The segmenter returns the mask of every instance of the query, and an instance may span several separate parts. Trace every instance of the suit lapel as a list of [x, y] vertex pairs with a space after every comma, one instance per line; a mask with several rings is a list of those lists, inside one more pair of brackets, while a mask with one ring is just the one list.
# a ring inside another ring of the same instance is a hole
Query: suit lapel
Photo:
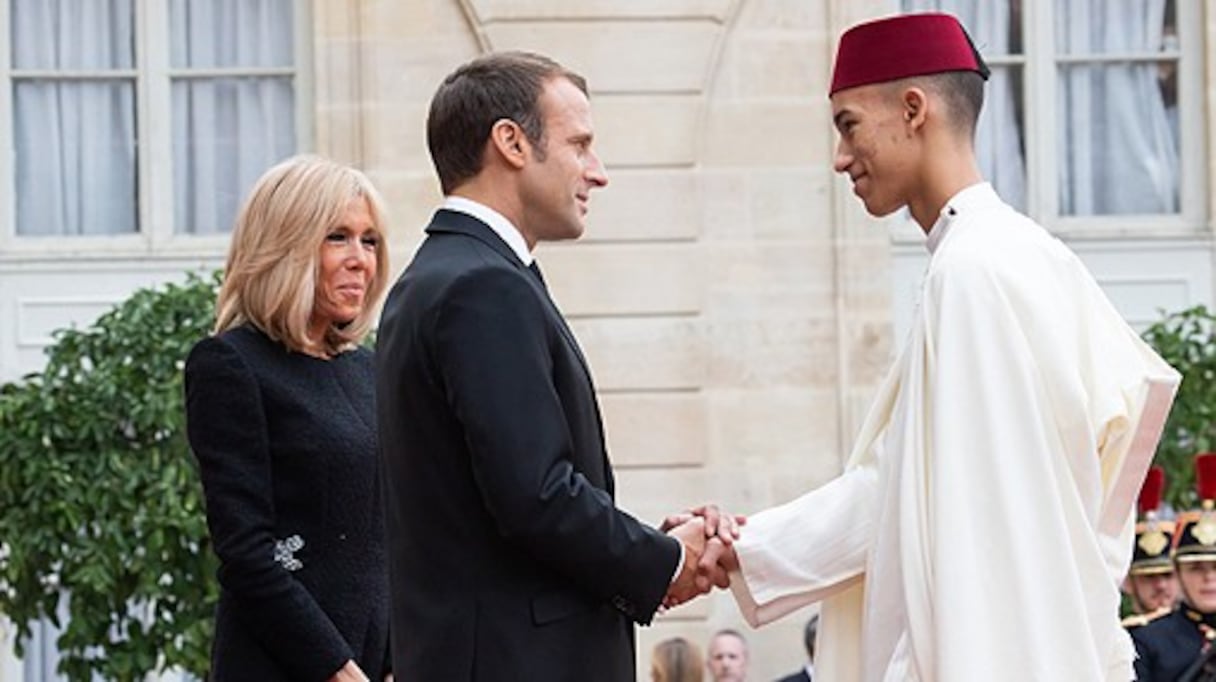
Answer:
[[488, 246], [514, 266], [521, 276], [527, 279], [540, 298], [545, 301], [557, 323], [558, 328], [578, 360], [594, 393], [594, 384], [588, 364], [575, 337], [544, 286], [522, 262], [513, 250], [486, 224], [471, 215], [446, 209], [441, 209], [436, 212], [426, 230], [427, 234], [450, 233], [462, 234], [474, 238]]

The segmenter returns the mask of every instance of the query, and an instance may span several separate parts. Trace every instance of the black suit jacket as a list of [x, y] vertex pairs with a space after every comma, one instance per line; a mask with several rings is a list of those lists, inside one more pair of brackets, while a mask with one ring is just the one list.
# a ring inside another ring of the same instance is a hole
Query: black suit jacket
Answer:
[[389, 642], [388, 583], [379, 482], [371, 353], [364, 348], [345, 352], [328, 361], [293, 352], [248, 324], [205, 339], [195, 345], [184, 367], [188, 437], [200, 468], [213, 547], [220, 560], [219, 581], [221, 586], [212, 652], [211, 682], [326, 680], [351, 658], [376, 682], [387, 673]]
[[777, 682], [812, 682], [812, 678], [807, 673], [805, 667], [804, 669], [786, 676], [779, 679]]
[[541, 283], [489, 227], [468, 215], [442, 209], [435, 215], [418, 253], [388, 296], [377, 340], [377, 399], [386, 488], [392, 602], [394, 670], [399, 680], [604, 681], [632, 680], [635, 676], [633, 622], [648, 623], [662, 598], [679, 559], [679, 544], [614, 507], [613, 479], [591, 376], [575, 339]]

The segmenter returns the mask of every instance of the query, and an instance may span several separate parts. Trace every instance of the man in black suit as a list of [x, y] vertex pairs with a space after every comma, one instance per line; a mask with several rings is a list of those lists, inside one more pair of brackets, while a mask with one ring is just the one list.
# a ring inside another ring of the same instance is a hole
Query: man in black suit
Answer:
[[707, 532], [727, 534], [728, 523], [694, 521], [665, 535], [614, 507], [614, 484], [590, 371], [575, 339], [549, 295], [530, 251], [540, 241], [579, 238], [591, 191], [608, 182], [593, 146], [593, 130], [585, 80], [545, 57], [524, 53], [502, 53], [475, 59], [447, 77], [433, 98], [427, 124], [428, 145], [446, 197], [415, 257], [389, 295], [380, 326], [377, 353], [378, 419], [385, 472], [395, 677], [402, 680], [587, 681], [615, 682], [635, 679], [634, 622], [647, 624], [665, 597], [674, 604], [699, 591], [693, 578]]
[[818, 613], [809, 619], [804, 628], [803, 638], [808, 662], [801, 670], [781, 678], [777, 682], [812, 682], [813, 677], [813, 665], [815, 650], [815, 642], [817, 637]]

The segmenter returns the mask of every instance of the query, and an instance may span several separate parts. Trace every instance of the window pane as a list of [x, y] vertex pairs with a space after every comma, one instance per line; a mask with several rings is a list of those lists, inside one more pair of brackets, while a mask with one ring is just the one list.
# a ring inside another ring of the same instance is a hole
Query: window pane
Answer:
[[16, 81], [13, 92], [17, 235], [131, 234], [137, 231], [137, 200], [134, 84], [130, 81], [30, 81]]
[[901, 0], [901, 8], [905, 12], [942, 11], [954, 14], [966, 28], [977, 48], [986, 59], [1022, 54], [1021, 0]]
[[1179, 149], [1159, 76], [1161, 71], [1155, 63], [1117, 63], [1097, 66], [1081, 65], [1061, 68], [1058, 86], [1057, 140], [1059, 152], [1060, 211], [1065, 215], [1096, 215], [1177, 213], [1179, 209]]
[[1180, 170], [1176, 88], [1177, 58], [1171, 57], [1152, 63], [1140, 55], [1178, 48], [1171, 0], [1066, 0], [1054, 4], [1057, 50], [1064, 55], [1126, 55], [1121, 61], [1077, 61], [1060, 64], [1057, 86], [1057, 139], [1061, 155], [1059, 171], [1061, 213], [1067, 215], [1167, 214], [1179, 212]]
[[12, 68], [17, 69], [102, 70], [132, 68], [134, 63], [134, 18], [131, 0], [10, 0], [10, 22], [12, 54]]
[[[1161, 92], [1175, 147], [1180, 148], [1180, 134], [1178, 104], [1178, 82], [1179, 66], [1177, 60], [1167, 60], [1157, 64]], [[1177, 51], [1181, 48], [1176, 20], [1176, 9], [1174, 0], [1169, 0], [1165, 5], [1162, 50]]]
[[1059, 0], [1051, 4], [1054, 8], [1056, 48], [1059, 53], [1066, 55], [1111, 54], [1162, 50], [1169, 23], [1169, 32], [1173, 34], [1173, 2], [1165, 0]]
[[294, 27], [292, 13], [292, 0], [170, 0], [171, 50], [171, 64], [175, 68], [250, 67], [289, 67], [294, 65], [293, 45]]
[[243, 195], [268, 166], [294, 153], [296, 142], [294, 121], [295, 105], [292, 80], [286, 77], [178, 79], [172, 85], [175, 204], [175, 223], [177, 231], [192, 234], [209, 234], [229, 231]]
[[986, 86], [984, 102], [978, 121], [975, 139], [976, 151], [982, 176], [993, 185], [998, 194], [1013, 207], [1023, 212], [1027, 211], [1027, 189], [1025, 155], [1025, 120], [1023, 102], [1023, 67], [1017, 66], [993, 66]]

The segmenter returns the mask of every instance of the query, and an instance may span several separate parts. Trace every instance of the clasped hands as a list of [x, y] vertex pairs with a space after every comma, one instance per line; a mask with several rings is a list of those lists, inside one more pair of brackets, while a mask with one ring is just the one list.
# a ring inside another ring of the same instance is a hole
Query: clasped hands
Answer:
[[663, 608], [670, 608], [707, 593], [714, 587], [726, 589], [730, 584], [729, 573], [738, 569], [738, 560], [732, 544], [739, 536], [739, 528], [746, 523], [746, 517], [722, 513], [716, 505], [704, 505], [684, 512], [668, 516], [660, 526], [660, 530], [680, 541], [684, 547], [684, 562], [676, 578], [670, 586], [662, 604]]

